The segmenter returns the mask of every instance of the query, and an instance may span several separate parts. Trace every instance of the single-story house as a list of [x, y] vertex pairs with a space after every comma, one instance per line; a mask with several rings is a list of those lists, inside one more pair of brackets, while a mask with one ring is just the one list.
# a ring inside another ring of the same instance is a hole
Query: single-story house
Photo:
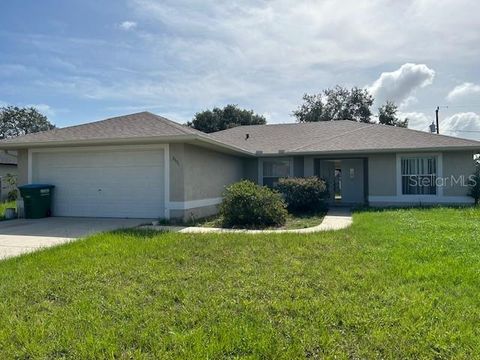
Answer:
[[399, 205], [404, 204], [471, 203], [466, 182], [473, 171], [473, 155], [480, 152], [480, 142], [383, 125], [344, 121], [292, 124], [242, 126], [211, 134], [207, 134], [147, 112], [143, 112], [75, 126], [27, 135], [0, 142], [0, 149], [18, 151], [19, 183], [49, 183], [55, 185], [53, 214], [57, 216], [153, 218], [181, 218], [200, 217], [215, 213], [225, 186], [242, 179], [249, 179], [259, 184], [272, 185], [282, 176], [319, 176], [327, 180], [330, 190], [332, 203], [342, 204]]

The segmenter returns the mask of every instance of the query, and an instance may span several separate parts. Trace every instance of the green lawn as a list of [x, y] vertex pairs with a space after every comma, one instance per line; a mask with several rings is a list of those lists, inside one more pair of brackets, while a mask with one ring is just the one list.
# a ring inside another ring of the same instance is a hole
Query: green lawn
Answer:
[[307, 235], [291, 234], [250, 235], [244, 234], [180, 234], [131, 231], [98, 235], [78, 242], [0, 262], [0, 359], [63, 358], [143, 358], [218, 359], [222, 358], [301, 359], [329, 358], [350, 359], [393, 358], [477, 358], [480, 350], [480, 210], [439, 208], [424, 210], [399, 210], [355, 213], [353, 227], [342, 231]]

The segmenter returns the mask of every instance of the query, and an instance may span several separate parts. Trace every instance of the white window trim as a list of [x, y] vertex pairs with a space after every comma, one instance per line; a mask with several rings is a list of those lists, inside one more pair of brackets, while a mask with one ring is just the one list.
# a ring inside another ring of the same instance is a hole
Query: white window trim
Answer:
[[263, 167], [264, 161], [275, 160], [285, 160], [289, 161], [289, 163], [290, 169], [288, 177], [293, 177], [293, 157], [271, 157], [269, 158], [260, 158], [258, 162], [258, 184], [263, 186], [264, 185], [263, 178]]
[[402, 193], [402, 181], [401, 162], [402, 158], [432, 157], [432, 156], [436, 157], [437, 161], [437, 171], [436, 178], [443, 178], [443, 153], [436, 152], [438, 153], [396, 153], [396, 185], [397, 197], [404, 201], [421, 202], [426, 202], [430, 201], [434, 202], [439, 200], [439, 198], [443, 198], [443, 186], [437, 186], [437, 190], [435, 195], [425, 194], [426, 195], [419, 194], [411, 195]]

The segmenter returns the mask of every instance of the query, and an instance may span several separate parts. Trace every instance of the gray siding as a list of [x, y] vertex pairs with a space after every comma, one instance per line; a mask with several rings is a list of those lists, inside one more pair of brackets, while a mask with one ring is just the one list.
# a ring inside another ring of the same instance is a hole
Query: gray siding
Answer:
[[18, 185], [24, 185], [28, 183], [28, 150], [24, 149], [22, 150], [18, 150], [17, 156], [18, 166]]
[[396, 154], [376, 154], [368, 156], [368, 182], [369, 196], [396, 196]]
[[185, 155], [184, 148], [184, 144], [178, 143], [170, 144], [170, 201], [184, 201], [184, 171], [185, 163], [184, 159]]
[[[443, 191], [444, 196], [464, 196], [468, 195], [469, 187], [464, 185], [468, 184], [468, 177], [472, 174], [474, 170], [473, 153], [461, 151], [462, 152], [447, 152], [443, 154], [443, 177], [446, 178], [445, 185]], [[463, 182], [454, 182], [459, 180]]]
[[[244, 159], [188, 144], [170, 144], [170, 201], [175, 202], [185, 202], [198, 200], [215, 199], [221, 197], [226, 186], [240, 180], [244, 177], [245, 169], [245, 164]], [[178, 218], [188, 221], [194, 218], [199, 218], [215, 214], [218, 210], [218, 205], [207, 205], [209, 206], [196, 207], [183, 210], [171, 210], [170, 213], [171, 218]]]
[[195, 208], [184, 210], [171, 210], [170, 215], [171, 219], [175, 219], [180, 220], [187, 222], [217, 214], [219, 210], [219, 205], [210, 205], [212, 206], [207, 206]]
[[184, 200], [186, 201], [207, 199], [220, 197], [224, 190], [225, 186], [243, 179], [243, 162], [241, 158], [209, 150], [196, 146], [185, 144], [184, 151], [184, 162], [183, 166], [184, 184]]

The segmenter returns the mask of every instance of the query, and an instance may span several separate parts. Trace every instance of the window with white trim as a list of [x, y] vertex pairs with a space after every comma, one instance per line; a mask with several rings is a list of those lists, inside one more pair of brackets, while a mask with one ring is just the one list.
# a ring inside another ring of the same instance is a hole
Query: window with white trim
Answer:
[[290, 159], [264, 159], [263, 162], [262, 176], [263, 180], [263, 185], [266, 185], [270, 187], [273, 187], [277, 185], [279, 179], [282, 178], [291, 176], [292, 165]]
[[429, 156], [425, 157], [401, 157], [401, 170], [402, 192], [403, 195], [437, 195], [437, 189], [436, 183], [437, 177], [437, 156]]

